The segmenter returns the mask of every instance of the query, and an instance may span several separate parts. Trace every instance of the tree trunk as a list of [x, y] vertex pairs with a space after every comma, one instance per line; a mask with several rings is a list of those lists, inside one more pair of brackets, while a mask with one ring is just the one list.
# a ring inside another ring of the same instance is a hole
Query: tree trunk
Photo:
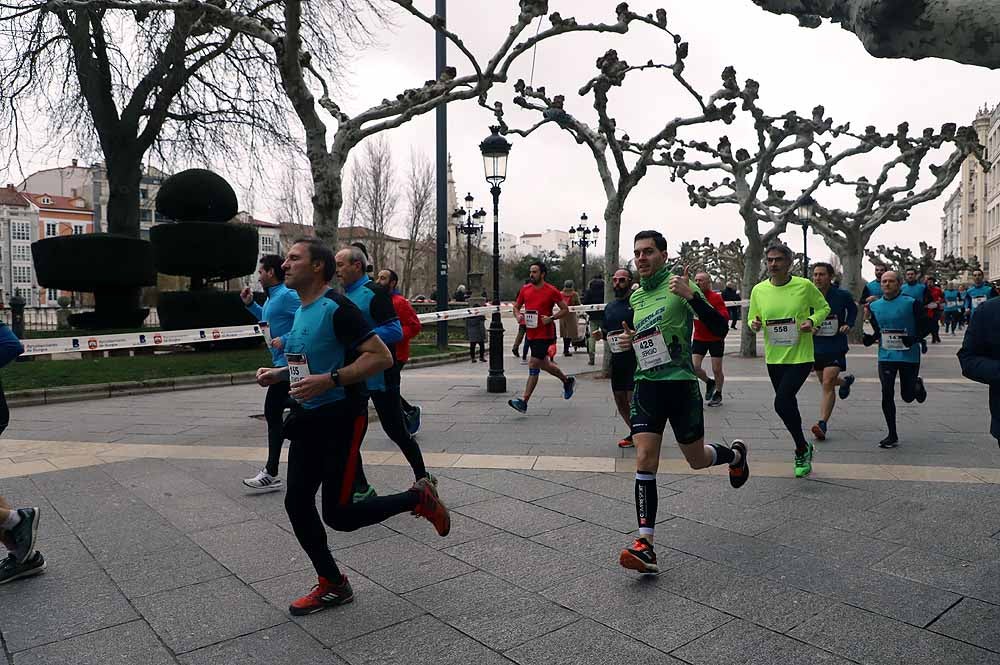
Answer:
[[106, 164], [109, 193], [109, 199], [107, 205], [107, 231], [135, 238], [140, 237], [139, 217], [140, 185], [142, 177], [141, 166], [141, 155], [135, 156], [131, 155], [119, 156], [109, 156]]
[[[864, 285], [864, 279], [862, 275], [862, 265], [866, 241], [858, 231], [847, 234], [847, 240], [843, 247], [835, 249], [841, 260], [843, 273], [841, 287], [849, 292], [856, 302], [859, 299]], [[862, 307], [857, 318], [855, 326], [849, 334], [851, 341], [860, 342], [863, 331], [864, 311]]]
[[[763, 246], [758, 238], [748, 237], [748, 244], [745, 254], [745, 261], [741, 289], [741, 300], [749, 300], [752, 288], [758, 283], [760, 275], [760, 268], [763, 257]], [[739, 325], [741, 332], [740, 355], [747, 358], [757, 357], [756, 334], [749, 327], [748, 314], [749, 306], [741, 306], [741, 320]]]
[[339, 216], [343, 202], [342, 176], [343, 172], [343, 165], [334, 155], [322, 154], [318, 151], [308, 150], [314, 189], [312, 200], [313, 210], [313, 224], [316, 236], [335, 252], [338, 248], [338, 232]]

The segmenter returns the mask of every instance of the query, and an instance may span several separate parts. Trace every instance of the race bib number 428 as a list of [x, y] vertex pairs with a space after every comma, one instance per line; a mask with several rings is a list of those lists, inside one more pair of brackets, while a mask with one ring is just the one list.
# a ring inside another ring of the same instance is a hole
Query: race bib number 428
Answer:
[[670, 360], [669, 351], [664, 341], [661, 331], [657, 327], [653, 329], [639, 333], [635, 337], [633, 341], [633, 348], [640, 368], [646, 370], [667, 364]]

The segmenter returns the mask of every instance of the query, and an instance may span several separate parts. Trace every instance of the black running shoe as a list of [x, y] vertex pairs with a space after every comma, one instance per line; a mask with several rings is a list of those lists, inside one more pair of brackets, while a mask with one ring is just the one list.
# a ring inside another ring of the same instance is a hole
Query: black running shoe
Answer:
[[889, 449], [898, 447], [898, 437], [893, 435], [889, 435], [880, 441], [878, 445], [882, 448]]
[[729, 465], [729, 478], [732, 487], [737, 489], [743, 486], [750, 476], [750, 472], [748, 462], [748, 446], [741, 440], [735, 439], [731, 447], [735, 451], [740, 451], [741, 461], [739, 465], [733, 466]]
[[843, 377], [843, 385], [840, 386], [838, 390], [838, 396], [841, 400], [845, 400], [849, 397], [852, 386], [856, 379], [853, 374], [845, 374]]
[[923, 381], [921, 377], [917, 377], [916, 381], [915, 398], [918, 403], [922, 403], [926, 400], [927, 394], [925, 386]]
[[653, 545], [644, 538], [640, 538], [634, 541], [632, 546], [622, 551], [619, 559], [620, 565], [627, 569], [636, 571], [643, 574], [659, 574], [659, 570]]
[[39, 523], [40, 512], [39, 508], [25, 508], [16, 510], [21, 519], [17, 526], [8, 531], [15, 544], [13, 554], [18, 564], [23, 564], [35, 553], [35, 545]]
[[0, 561], [0, 585], [22, 578], [37, 575], [45, 571], [46, 565], [44, 558], [40, 552], [34, 551], [33, 555], [28, 557], [26, 561], [22, 563], [18, 563], [13, 554], [9, 554], [7, 557]]
[[721, 406], [723, 400], [723, 396], [722, 392], [717, 390], [713, 395], [709, 402], [706, 406], [713, 407]]
[[716, 381], [713, 379], [709, 379], [706, 384], [705, 399], [706, 401], [711, 400], [715, 392]]

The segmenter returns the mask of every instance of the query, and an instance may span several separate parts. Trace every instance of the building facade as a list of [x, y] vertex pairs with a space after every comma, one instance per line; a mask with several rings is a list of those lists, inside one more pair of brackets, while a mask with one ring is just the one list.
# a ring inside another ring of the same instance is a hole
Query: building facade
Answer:
[[94, 213], [89, 203], [81, 196], [63, 196], [46, 193], [21, 193], [38, 218], [30, 238], [25, 241], [23, 227], [11, 225], [11, 269], [14, 273], [13, 290], [20, 293], [31, 306], [55, 306], [59, 297], [64, 296], [76, 300], [73, 293], [54, 289], [43, 289], [36, 282], [30, 243], [37, 239], [68, 235], [78, 235], [94, 232]]
[[961, 185], [948, 197], [943, 210], [941, 244], [941, 257], [950, 256], [961, 256], [961, 222], [962, 218], [961, 209]]
[[241, 288], [246, 285], [256, 290], [258, 284], [258, 279], [256, 267], [263, 255], [274, 254], [283, 256], [287, 247], [282, 245], [281, 236], [281, 225], [255, 218], [251, 213], [244, 211], [239, 211], [233, 221], [243, 224], [248, 224], [256, 227], [258, 232], [258, 255], [253, 272], [240, 278], [237, 285], [230, 284], [230, 288]]
[[998, 171], [1000, 160], [1000, 103], [990, 112], [990, 124], [986, 140], [982, 142], [986, 147], [986, 157], [990, 164], [990, 170], [986, 177], [986, 192], [985, 247], [981, 261], [984, 272], [990, 281], [1000, 279], [1000, 175]]

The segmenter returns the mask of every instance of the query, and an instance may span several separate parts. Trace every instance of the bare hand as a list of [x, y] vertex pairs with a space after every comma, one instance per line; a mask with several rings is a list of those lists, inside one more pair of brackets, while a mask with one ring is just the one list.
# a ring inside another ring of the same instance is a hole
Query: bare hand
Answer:
[[603, 339], [603, 335], [602, 331], [598, 329], [598, 330], [593, 331], [591, 335], [592, 337], [595, 341], [599, 341]]
[[252, 303], [253, 300], [251, 288], [248, 286], [241, 289], [240, 296], [244, 304], [248, 306]]
[[271, 347], [277, 350], [283, 350], [283, 343], [281, 337], [274, 337], [271, 342]]
[[633, 338], [635, 335], [635, 331], [631, 329], [627, 323], [623, 321], [622, 325], [623, 327], [623, 332], [618, 335], [618, 341], [620, 349], [628, 349], [632, 347]]
[[554, 320], [554, 318], [550, 316], [544, 316], [541, 318], [541, 322], [543, 326], [547, 326], [552, 324]]
[[868, 304], [874, 301], [879, 299], [879, 297], [877, 296], [871, 295], [866, 298], [865, 303], [866, 304]]
[[259, 386], [266, 387], [274, 384], [279, 381], [278, 370], [272, 368], [260, 367], [256, 373], [256, 380]]
[[693, 299], [694, 293], [690, 286], [688, 274], [688, 268], [686, 265], [681, 276], [675, 275], [670, 278], [668, 288], [672, 293], [688, 300]]
[[846, 325], [842, 325], [839, 329], [839, 333], [842, 334], [846, 334], [850, 331], [850, 327]]
[[295, 399], [301, 401], [310, 399], [318, 396], [334, 387], [333, 380], [329, 374], [324, 373], [307, 376], [292, 384], [290, 394]]
[[803, 322], [799, 324], [799, 328], [802, 333], [812, 333], [814, 329], [812, 320], [807, 318]]
[[750, 324], [751, 329], [755, 332], [759, 332], [761, 330], [763, 323], [758, 315]]

